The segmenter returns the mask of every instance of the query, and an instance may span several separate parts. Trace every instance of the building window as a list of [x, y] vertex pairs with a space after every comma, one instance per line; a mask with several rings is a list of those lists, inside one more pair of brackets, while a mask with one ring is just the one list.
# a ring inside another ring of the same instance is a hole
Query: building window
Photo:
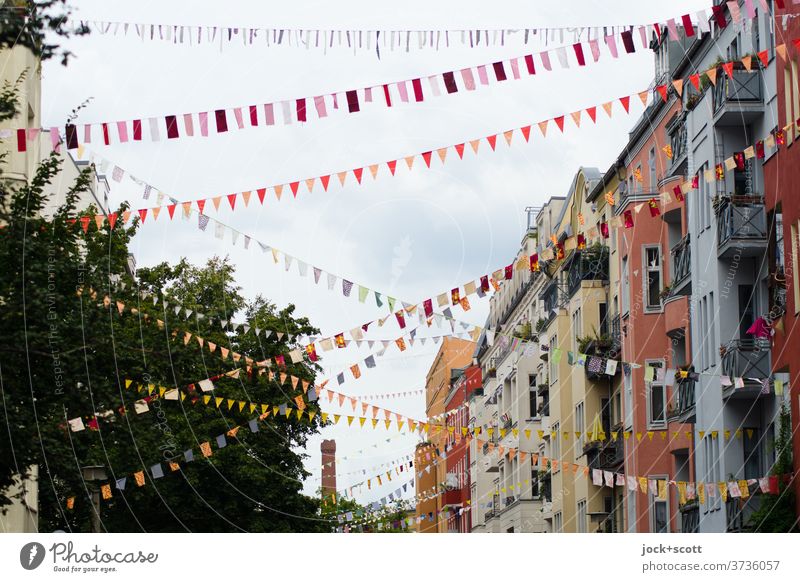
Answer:
[[[655, 368], [654, 373], [653, 381], [649, 383], [647, 390], [648, 408], [648, 428], [664, 428], [666, 425], [666, 415], [667, 399], [665, 381], [663, 373], [664, 365], [663, 361], [646, 361], [644, 365]], [[659, 373], [661, 375], [659, 380]]]
[[579, 351], [578, 346], [578, 338], [583, 335], [582, 326], [582, 320], [581, 309], [579, 306], [572, 314], [572, 350], [575, 354]]
[[[669, 510], [668, 499], [661, 499], [649, 492], [650, 504], [650, 511], [651, 533], [669, 533]], [[661, 476], [650, 476], [649, 478], [657, 481], [669, 479], [663, 475]]]
[[637, 492], [636, 490], [627, 492], [627, 502], [626, 506], [627, 512], [628, 533], [635, 533], [636, 531], [637, 518], [636, 511], [636, 502]]
[[537, 380], [537, 376], [534, 374], [529, 374], [529, 418], [534, 418], [538, 417], [538, 401]]
[[554, 514], [553, 525], [553, 529], [554, 533], [562, 533], [563, 530], [562, 515], [561, 511]]
[[599, 332], [601, 336], [608, 336], [609, 334], [608, 311], [607, 307], [607, 303], [602, 302], [598, 304], [598, 312], [600, 325], [599, 328]]
[[761, 457], [760, 436], [758, 428], [744, 428], [743, 433], [744, 479], [757, 479], [763, 476], [761, 468]]
[[585, 441], [585, 417], [584, 402], [579, 402], [575, 408], [575, 431], [581, 435], [576, 438], [575, 454], [576, 459], [582, 455]]
[[625, 374], [623, 369], [624, 383], [624, 394], [625, 408], [624, 412], [625, 418], [625, 425], [626, 429], [631, 429], [633, 424], [633, 408], [632, 385], [632, 377], [631, 373]]
[[[711, 437], [711, 435], [705, 435], [703, 444], [705, 483], [717, 484], [721, 479], [720, 470], [719, 448], [718, 440]], [[706, 494], [706, 501], [707, 505], [705, 509], [706, 512], [716, 510], [720, 508], [720, 500], [718, 495], [713, 497]]]
[[[551, 435], [552, 443], [552, 457], [557, 460], [561, 460], [561, 440], [562, 436], [560, 433], [560, 423], [556, 423], [552, 425], [552, 431], [555, 433]], [[551, 472], [555, 473], [558, 471], [555, 469]]]
[[645, 277], [643, 282], [646, 305], [646, 310], [660, 310], [662, 306], [661, 301], [662, 283], [661, 260], [660, 246], [643, 246], [643, 253]]
[[628, 257], [626, 256], [622, 258], [621, 296], [622, 314], [624, 315], [629, 313], [630, 307], [630, 274], [629, 270]]
[[550, 339], [549, 344], [549, 376], [550, 386], [555, 385], [558, 381], [558, 365], [555, 361], [553, 355], [558, 345], [557, 336], [553, 335]]
[[657, 191], [656, 163], [656, 156], [655, 147], [652, 147], [649, 152], [648, 158], [649, 180], [650, 180], [649, 185], [651, 193]]
[[576, 525], [577, 533], [587, 533], [587, 503], [585, 499], [578, 501], [577, 506], [577, 510], [576, 517], [577, 523]]

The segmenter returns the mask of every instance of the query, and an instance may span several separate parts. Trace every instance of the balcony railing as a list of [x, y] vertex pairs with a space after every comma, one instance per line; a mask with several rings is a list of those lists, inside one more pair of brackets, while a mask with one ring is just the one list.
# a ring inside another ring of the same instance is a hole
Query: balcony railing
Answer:
[[750, 496], [744, 499], [729, 497], [726, 503], [726, 515], [727, 531], [737, 533], [752, 531], [753, 527], [757, 527], [759, 524], [751, 524], [750, 521], [754, 512], [758, 510], [762, 502], [761, 490], [755, 489], [750, 492]]
[[754, 388], [761, 391], [761, 380], [771, 377], [771, 364], [769, 343], [760, 340], [748, 339], [738, 339], [730, 341], [725, 348], [721, 361], [721, 370], [722, 374], [729, 377], [733, 385], [723, 389], [723, 396], [728, 396], [737, 391], [734, 378], [743, 378], [745, 388]]
[[587, 464], [590, 469], [610, 470], [619, 468], [622, 464], [624, 460], [624, 444], [619, 441], [608, 438], [604, 441], [591, 441], [584, 446], [584, 452], [587, 458]]
[[668, 173], [671, 176], [681, 173], [684, 168], [687, 157], [688, 133], [684, 115], [674, 123], [676, 124], [670, 135], [670, 144], [672, 152]]
[[673, 272], [672, 285], [672, 293], [675, 295], [684, 295], [680, 292], [687, 286], [683, 284], [690, 282], [691, 251], [690, 236], [688, 233], [671, 249], [671, 255]]
[[515, 496], [514, 495], [510, 495], [505, 498], [505, 506], [507, 507], [511, 505], [517, 500]]
[[697, 533], [699, 530], [699, 507], [697, 502], [690, 502], [680, 507], [681, 523], [681, 533]]
[[725, 197], [716, 202], [718, 251], [720, 255], [725, 256], [735, 254], [750, 256], [758, 252], [765, 247], [767, 239], [767, 225], [766, 212], [763, 198], [759, 196], [735, 196], [731, 198]]
[[546, 313], [545, 320], [549, 323], [555, 316], [555, 312], [565, 304], [566, 299], [564, 290], [562, 289], [558, 274], [544, 287], [540, 295]]
[[575, 252], [572, 257], [568, 269], [567, 285], [568, 293], [568, 297], [572, 297], [580, 288], [583, 280], [607, 280], [609, 277], [609, 253], [607, 247], [601, 247], [598, 249], [588, 249]]
[[521, 285], [515, 292], [508, 305], [502, 314], [498, 321], [498, 325], [501, 326], [505, 324], [511, 315], [524, 298], [526, 294], [532, 286], [536, 275], [535, 273], [529, 273]]
[[713, 102], [715, 115], [723, 109], [731, 105], [752, 104], [761, 103], [762, 99], [761, 76], [759, 71], [734, 70], [732, 79], [726, 74], [717, 75], [717, 81], [713, 89]]
[[693, 422], [695, 417], [695, 397], [696, 381], [690, 377], [678, 379], [677, 384], [673, 392], [673, 396], [669, 404], [668, 419], [683, 422]]

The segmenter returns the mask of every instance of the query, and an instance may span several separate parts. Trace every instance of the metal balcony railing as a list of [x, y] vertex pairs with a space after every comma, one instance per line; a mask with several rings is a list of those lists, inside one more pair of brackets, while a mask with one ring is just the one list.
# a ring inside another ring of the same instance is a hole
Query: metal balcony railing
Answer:
[[683, 166], [687, 156], [688, 148], [688, 132], [684, 115], [677, 121], [675, 126], [670, 135], [670, 143], [672, 154], [668, 170], [668, 175], [676, 175]]
[[699, 505], [695, 502], [690, 502], [680, 507], [681, 523], [681, 533], [697, 533], [699, 530]]
[[545, 320], [549, 323], [556, 315], [556, 311], [566, 304], [566, 290], [563, 288], [557, 274], [544, 288], [540, 295], [546, 313]]
[[668, 419], [686, 422], [690, 422], [694, 415], [695, 406], [696, 402], [695, 397], [696, 382], [693, 378], [687, 377], [678, 380], [668, 407]]
[[759, 70], [749, 71], [738, 69], [734, 71], [732, 80], [727, 74], [721, 74], [717, 76], [717, 81], [713, 89], [713, 104], [715, 114], [725, 107], [732, 104], [745, 104], [760, 103], [762, 99], [761, 76]]
[[688, 233], [671, 249], [671, 254], [673, 270], [673, 289], [690, 276], [691, 254], [690, 236]]
[[518, 305], [519, 305], [533, 285], [537, 273], [529, 273], [519, 288], [515, 292], [508, 305], [502, 313], [498, 321], [498, 325], [501, 326], [505, 324]]
[[749, 383], [748, 378], [760, 380], [770, 377], [771, 365], [769, 343], [751, 339], [736, 339], [728, 343], [721, 361], [722, 374], [728, 376], [733, 383], [733, 378], [744, 378], [745, 384]]
[[580, 289], [582, 281], [587, 280], [607, 280], [609, 277], [609, 249], [605, 246], [598, 249], [587, 249], [575, 252], [570, 261], [567, 274], [567, 293], [570, 298]]
[[739, 242], [746, 241], [766, 241], [767, 235], [767, 225], [766, 212], [763, 198], [759, 196], [735, 196], [732, 198], [724, 197], [716, 204], [718, 247], [722, 247], [727, 243], [733, 241]]
[[726, 503], [726, 523], [728, 532], [739, 533], [750, 531], [758, 524], [751, 524], [750, 519], [754, 512], [758, 510], [762, 502], [762, 497], [759, 489], [753, 489], [746, 499], [729, 497]]

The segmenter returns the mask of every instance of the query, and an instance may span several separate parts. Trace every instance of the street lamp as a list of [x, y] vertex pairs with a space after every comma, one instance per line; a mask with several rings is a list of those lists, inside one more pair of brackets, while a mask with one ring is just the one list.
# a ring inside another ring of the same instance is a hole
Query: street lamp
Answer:
[[93, 510], [91, 531], [94, 533], [101, 533], [100, 510], [100, 493], [99, 486], [95, 483], [107, 480], [107, 476], [103, 466], [88, 466], [82, 468], [82, 474], [84, 481], [90, 484], [90, 488], [92, 496]]

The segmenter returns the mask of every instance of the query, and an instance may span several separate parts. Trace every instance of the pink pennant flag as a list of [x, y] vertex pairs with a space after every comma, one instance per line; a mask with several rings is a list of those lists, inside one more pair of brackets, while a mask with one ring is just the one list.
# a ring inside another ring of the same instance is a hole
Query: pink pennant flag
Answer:
[[208, 136], [208, 112], [200, 112], [199, 115], [199, 120], [200, 130], [201, 136], [206, 137]]
[[124, 143], [128, 141], [128, 137], [127, 124], [125, 121], [118, 121], [117, 126], [118, 134], [120, 143]]
[[477, 67], [479, 80], [482, 85], [489, 85], [487, 69], [485, 65], [480, 65], [482, 66]]
[[408, 102], [408, 94], [406, 85], [405, 81], [401, 81], [395, 84], [399, 93], [402, 102]]
[[755, 18], [756, 14], [755, 8], [753, 0], [744, 0], [744, 4], [748, 18], [751, 19]]
[[597, 39], [591, 39], [587, 42], [589, 42], [590, 49], [594, 62], [596, 62], [599, 60], [600, 54], [599, 44]]
[[324, 96], [315, 96], [314, 101], [315, 107], [319, 118], [327, 117], [327, 113], [325, 100]]
[[476, 86], [472, 71], [469, 67], [461, 70], [461, 74], [466, 90], [471, 91], [475, 90]]
[[674, 19], [671, 18], [667, 20], [667, 25], [670, 39], [675, 41], [679, 40], [679, 36], [676, 24]]
[[84, 143], [88, 144], [91, 143], [91, 124], [85, 124], [84, 127]]
[[615, 36], [613, 35], [609, 35], [605, 37], [606, 43], [613, 58], [618, 58], [618, 53]]
[[519, 79], [520, 75], [518, 59], [514, 58], [515, 59], [511, 59], [510, 63], [512, 72], [512, 75], [514, 79]]
[[52, 150], [59, 153], [59, 148], [60, 140], [59, 131], [57, 127], [51, 127], [49, 132], [50, 134], [50, 138], [51, 142]]
[[269, 126], [275, 125], [274, 106], [271, 102], [268, 104], [264, 104], [263, 109], [264, 107], [265, 124]]
[[548, 51], [544, 51], [539, 53], [545, 70], [550, 71], [552, 70], [552, 68]]
[[645, 49], [649, 48], [649, 42], [647, 30], [646, 26], [639, 26], [638, 29], [639, 30], [642, 47]]
[[726, 3], [731, 14], [732, 20], [737, 24], [741, 19], [741, 14], [738, 3], [738, 0], [731, 0]]
[[244, 127], [244, 123], [243, 118], [242, 109], [237, 107], [238, 108], [234, 108], [234, 115], [237, 125], [238, 129], [243, 129]]
[[183, 115], [185, 130], [185, 134], [190, 137], [194, 136], [194, 131], [192, 114], [187, 114]]

